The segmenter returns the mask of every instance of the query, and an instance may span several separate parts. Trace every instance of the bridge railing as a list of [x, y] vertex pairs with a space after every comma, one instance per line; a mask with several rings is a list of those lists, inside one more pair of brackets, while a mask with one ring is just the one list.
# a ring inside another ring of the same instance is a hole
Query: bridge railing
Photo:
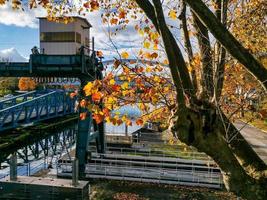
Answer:
[[[144, 158], [140, 162], [136, 160], [133, 155], [133, 160], [122, 160], [122, 158], [115, 159], [105, 159], [108, 154], [103, 154], [103, 158], [99, 158], [92, 161], [86, 166], [86, 177], [91, 178], [103, 178], [108, 179], [127, 180], [131, 180], [143, 182], [151, 182], [167, 184], [177, 184], [195, 186], [201, 186], [213, 188], [222, 188], [223, 185], [221, 173], [217, 167], [208, 166], [204, 166], [198, 163], [193, 162], [189, 163], [185, 162], [184, 164], [180, 159], [179, 162], [175, 162], [169, 160], [164, 160], [162, 157], [162, 160], [157, 162], [149, 160], [151, 158]], [[68, 162], [63, 163], [58, 164], [57, 172], [59, 176], [66, 177], [71, 176], [72, 168], [72, 163]]]
[[[153, 157], [173, 158], [179, 158], [191, 160], [205, 160], [205, 161], [210, 163], [214, 163], [214, 161], [208, 156], [204, 153], [199, 152], [195, 151], [173, 150], [163, 150], [155, 148], [139, 149], [141, 148], [130, 148], [110, 147], [106, 147], [106, 152], [108, 153], [124, 155], [138, 156]], [[96, 152], [96, 147], [90, 145], [90, 149], [92, 152]]]
[[22, 94], [7, 98], [5, 98], [2, 100], [0, 100], [0, 110], [2, 110], [3, 109], [17, 104], [23, 102], [30, 100], [35, 97], [37, 96], [37, 91], [33, 91], [29, 92]]
[[0, 110], [0, 131], [7, 130], [5, 129], [15, 128], [21, 125], [31, 123], [48, 119], [69, 114], [74, 112], [74, 105], [75, 99], [71, 99], [69, 95], [64, 92], [54, 91], [49, 93], [18, 104], [12, 106], [4, 109]]

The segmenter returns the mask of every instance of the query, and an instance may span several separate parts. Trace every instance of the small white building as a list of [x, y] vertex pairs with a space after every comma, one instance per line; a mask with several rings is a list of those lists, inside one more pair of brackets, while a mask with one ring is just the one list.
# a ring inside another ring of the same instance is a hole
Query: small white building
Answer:
[[85, 45], [85, 54], [89, 56], [90, 42], [90, 31], [91, 25], [86, 18], [79, 17], [73, 17], [74, 21], [67, 24], [55, 22], [53, 21], [49, 21], [45, 18], [39, 18], [40, 43], [40, 47], [41, 53], [48, 55], [75, 55], [80, 53], [80, 47]]

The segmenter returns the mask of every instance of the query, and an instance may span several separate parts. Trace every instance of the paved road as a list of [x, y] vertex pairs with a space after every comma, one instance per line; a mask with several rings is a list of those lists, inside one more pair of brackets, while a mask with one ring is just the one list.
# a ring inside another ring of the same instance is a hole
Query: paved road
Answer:
[[249, 125], [247, 125], [243, 122], [239, 121], [235, 123], [235, 126], [239, 129], [241, 129], [242, 127], [241, 133], [245, 138], [251, 145], [252, 147], [256, 152], [265, 162], [267, 165], [267, 133], [256, 128], [256, 127]]

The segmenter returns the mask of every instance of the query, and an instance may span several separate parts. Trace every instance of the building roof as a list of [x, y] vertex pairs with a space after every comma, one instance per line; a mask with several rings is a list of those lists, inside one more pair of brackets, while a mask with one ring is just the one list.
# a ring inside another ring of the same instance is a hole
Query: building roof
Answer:
[[[75, 19], [73, 20], [79, 19], [83, 21], [91, 28], [92, 26], [89, 21], [85, 18], [78, 16], [71, 16], [71, 18]], [[47, 19], [47, 17], [38, 17], [38, 19]], [[61, 18], [63, 17], [58, 17]]]

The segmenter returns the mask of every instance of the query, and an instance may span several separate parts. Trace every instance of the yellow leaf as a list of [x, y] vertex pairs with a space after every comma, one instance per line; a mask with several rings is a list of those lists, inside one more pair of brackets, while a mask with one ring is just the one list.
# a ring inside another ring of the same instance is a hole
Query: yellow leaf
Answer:
[[129, 54], [125, 51], [121, 53], [122, 58], [125, 59], [129, 58]]
[[188, 71], [191, 72], [192, 72], [193, 69], [191, 65], [188, 66]]
[[159, 38], [159, 34], [156, 32], [152, 32], [150, 35], [151, 39], [154, 40], [155, 40]]
[[152, 71], [152, 68], [148, 66], [146, 68], [146, 72], [148, 72], [148, 73]]
[[124, 122], [126, 122], [127, 118], [124, 114], [123, 117], [120, 119]]
[[84, 90], [86, 96], [88, 96], [95, 92], [97, 90], [94, 88], [94, 84], [91, 82], [90, 82], [84, 87], [83, 91]]
[[128, 89], [128, 84], [129, 86], [128, 82], [124, 82], [121, 86], [122, 89]]
[[166, 58], [163, 62], [164, 65], [168, 65], [169, 63], [167, 59]]
[[138, 32], [141, 36], [144, 36], [144, 32], [141, 28]]
[[110, 85], [113, 85], [117, 82], [113, 79], [112, 79], [109, 81]]
[[147, 50], [150, 46], [150, 42], [146, 41], [144, 43], [144, 48], [147, 48]]
[[177, 14], [175, 10], [170, 10], [169, 14], [167, 15], [172, 19], [176, 19], [177, 18]]

